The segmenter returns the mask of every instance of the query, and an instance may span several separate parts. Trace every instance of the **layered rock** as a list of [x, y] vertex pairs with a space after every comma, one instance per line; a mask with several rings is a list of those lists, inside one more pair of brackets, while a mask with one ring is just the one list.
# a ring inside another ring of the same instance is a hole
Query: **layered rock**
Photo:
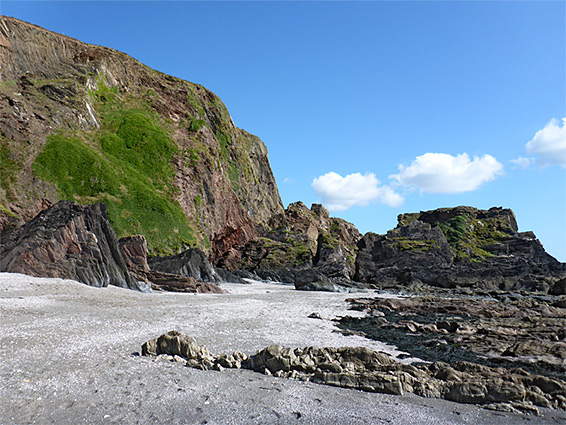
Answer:
[[511, 210], [499, 208], [480, 210], [470, 207], [456, 207], [411, 214], [403, 214], [398, 217], [399, 226], [382, 236], [369, 233], [359, 242], [355, 279], [380, 287], [420, 283], [449, 288], [471, 286], [484, 289], [523, 290], [544, 292], [555, 291], [560, 292], [562, 287], [560, 282], [566, 274], [566, 265], [559, 262], [547, 253], [532, 232], [518, 232], [515, 216]]
[[360, 333], [367, 337], [392, 344], [416, 357], [429, 361], [443, 361], [448, 362], [467, 361], [493, 367], [504, 367], [510, 369], [520, 367], [532, 373], [566, 380], [566, 297], [560, 297], [511, 294], [497, 291], [472, 295], [455, 294], [445, 290], [423, 296], [393, 299], [383, 299], [379, 298], [350, 300], [353, 309], [366, 312], [364, 317], [344, 317], [339, 320], [339, 326], [344, 330]]
[[150, 269], [147, 259], [148, 251], [146, 239], [141, 235], [135, 235], [130, 237], [120, 238], [119, 245], [122, 253], [126, 261], [127, 266], [130, 272], [137, 280], [145, 282], [150, 285], [153, 290], [162, 291], [200, 293], [225, 293], [222, 289], [212, 282], [206, 282], [189, 275], [183, 275], [176, 273], [167, 273]]
[[361, 347], [323, 348], [307, 347], [294, 349], [277, 345], [267, 347], [250, 356], [236, 350], [233, 354], [211, 354], [207, 348], [197, 343], [193, 338], [172, 331], [142, 345], [142, 355], [168, 355], [174, 361], [184, 362], [188, 366], [204, 370], [212, 369], [221, 371], [225, 368], [244, 368], [271, 375], [366, 391], [401, 395], [411, 393], [427, 397], [443, 398], [462, 403], [473, 403], [489, 405], [501, 409], [537, 412], [536, 406], [566, 409], [566, 383], [560, 380], [529, 374], [520, 370], [511, 371], [483, 366], [466, 362], [459, 362], [449, 365], [438, 361], [429, 365], [408, 365], [399, 363], [387, 355]]
[[371, 233], [366, 234], [360, 241], [358, 245], [359, 250], [356, 262], [357, 271], [355, 278], [360, 281], [375, 284], [390, 285], [411, 283], [415, 279], [419, 279], [426, 283], [432, 283], [440, 270], [446, 269], [452, 265], [452, 254], [444, 233], [437, 227], [432, 228], [430, 224], [418, 221], [414, 221], [407, 225], [388, 231], [386, 235], [379, 235]]
[[[260, 139], [236, 127], [222, 101], [206, 88], [150, 69], [127, 55], [108, 48], [87, 44], [8, 17], [0, 17], [0, 158], [3, 171], [0, 181], [0, 224], [1, 228], [22, 224], [50, 204], [62, 199], [71, 199], [84, 203], [103, 202], [107, 204], [110, 221], [120, 237], [141, 233], [145, 236], [153, 255], [178, 253], [189, 247], [199, 247], [219, 258], [232, 247], [250, 241], [277, 216], [283, 214], [283, 208], [268, 160], [267, 149]], [[64, 160], [58, 159], [57, 152], [62, 152]]]
[[67, 201], [61, 201], [48, 209], [43, 211], [22, 227], [11, 231], [0, 233], [2, 241], [0, 245], [0, 271], [27, 274], [33, 276], [73, 279], [91, 286], [104, 287], [111, 285], [145, 291], [149, 290], [149, 285], [138, 281], [130, 274], [119, 248], [116, 236], [108, 221], [104, 204], [98, 203], [87, 207]]
[[206, 282], [218, 282], [221, 280], [215, 269], [209, 261], [205, 253], [199, 249], [189, 249], [177, 255], [164, 257], [152, 257], [148, 259], [148, 264], [151, 270], [166, 273], [189, 277]]
[[280, 217], [275, 228], [259, 237], [229, 252], [218, 261], [218, 265], [232, 271], [243, 271], [260, 278], [298, 284], [300, 289], [309, 286], [324, 287], [328, 290], [339, 289], [336, 285], [349, 284], [355, 270], [354, 265], [358, 241], [361, 237], [355, 226], [339, 218], [329, 217], [328, 211], [321, 205], [313, 204], [310, 211], [301, 201], [288, 205], [284, 216]]

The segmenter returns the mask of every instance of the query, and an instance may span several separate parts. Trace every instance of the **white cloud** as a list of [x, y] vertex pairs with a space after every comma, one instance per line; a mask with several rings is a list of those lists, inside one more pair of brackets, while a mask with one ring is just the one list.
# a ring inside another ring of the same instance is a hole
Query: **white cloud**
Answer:
[[536, 133], [532, 140], [525, 145], [526, 151], [531, 154], [536, 155], [537, 161], [540, 165], [546, 165], [559, 164], [566, 168], [566, 118], [562, 118], [562, 125], [561, 127], [559, 121], [553, 118], [544, 128]]
[[391, 188], [387, 186], [379, 186], [379, 181], [373, 173], [363, 175], [359, 173], [350, 174], [344, 177], [334, 172], [330, 172], [314, 179], [311, 184], [313, 190], [322, 198], [322, 202], [330, 211], [343, 211], [355, 205], [362, 206], [366, 206], [371, 202], [377, 200], [389, 206], [394, 207], [401, 205], [404, 199]]
[[527, 158], [519, 156], [517, 159], [509, 160], [513, 163], [514, 163], [518, 165], [522, 168], [527, 168], [533, 163], [533, 159], [535, 159], [530, 157]]
[[477, 190], [483, 184], [495, 179], [503, 170], [503, 165], [490, 155], [476, 156], [471, 161], [468, 154], [464, 153], [454, 156], [442, 153], [427, 153], [416, 158], [410, 166], [399, 165], [400, 173], [389, 177], [396, 180], [401, 184], [407, 186], [417, 186], [422, 192], [435, 193], [445, 193], [452, 194]]

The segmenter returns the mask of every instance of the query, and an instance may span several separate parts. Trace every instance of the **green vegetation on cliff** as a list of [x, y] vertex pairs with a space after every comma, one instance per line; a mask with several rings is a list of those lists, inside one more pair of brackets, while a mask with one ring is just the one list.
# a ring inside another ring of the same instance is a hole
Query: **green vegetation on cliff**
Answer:
[[497, 243], [498, 239], [506, 237], [508, 235], [501, 230], [501, 222], [495, 219], [477, 219], [465, 214], [461, 214], [446, 221], [437, 223], [439, 227], [445, 235], [455, 258], [460, 261], [468, 259], [472, 261], [480, 261], [487, 257], [494, 256], [485, 247]]
[[438, 246], [435, 240], [412, 239], [405, 237], [397, 237], [389, 238], [394, 247], [400, 251], [406, 251], [421, 252], [431, 250]]
[[142, 105], [128, 104], [119, 98], [117, 90], [108, 88], [103, 81], [99, 81], [97, 91], [88, 93], [101, 117], [99, 130], [73, 134], [67, 131], [49, 137], [46, 145], [33, 164], [34, 170], [38, 177], [55, 184], [62, 198], [87, 203], [102, 201], [107, 205], [110, 221], [119, 237], [140, 233], [145, 235], [152, 253], [172, 253], [186, 246], [195, 246], [196, 239], [190, 224], [173, 196], [173, 189], [170, 182], [173, 176], [172, 157], [177, 151], [177, 147], [170, 138], [164, 125], [156, 114]]
[[267, 238], [262, 237], [257, 239], [268, 253], [261, 261], [261, 267], [265, 269], [274, 269], [298, 267], [310, 264], [312, 255], [307, 242], [290, 237], [284, 242], [277, 241]]

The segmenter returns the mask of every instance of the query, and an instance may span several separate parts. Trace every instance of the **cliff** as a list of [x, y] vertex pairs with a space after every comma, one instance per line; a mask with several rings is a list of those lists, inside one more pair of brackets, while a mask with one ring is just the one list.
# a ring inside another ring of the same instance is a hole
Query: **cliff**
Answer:
[[399, 215], [397, 227], [382, 235], [368, 233], [359, 241], [355, 279], [376, 286], [406, 286], [419, 283], [448, 288], [461, 287], [471, 287], [480, 289], [523, 290], [564, 294], [566, 289], [566, 266], [547, 253], [533, 232], [519, 232], [515, 216], [512, 210], [495, 207], [488, 210], [481, 210], [471, 207], [461, 206], [454, 208], [442, 208], [430, 211]]
[[8, 17], [0, 17], [0, 229], [19, 226], [45, 208], [64, 198], [88, 205], [100, 201], [106, 204], [110, 221], [119, 237], [141, 233], [147, 238], [150, 254], [176, 253], [187, 247], [200, 247], [218, 258], [236, 244], [242, 244], [254, 238], [266, 228], [274, 216], [283, 214], [283, 208], [269, 163], [267, 149], [260, 139], [235, 126], [226, 107], [216, 95], [204, 87], [152, 70], [127, 55], [111, 49], [87, 44]]

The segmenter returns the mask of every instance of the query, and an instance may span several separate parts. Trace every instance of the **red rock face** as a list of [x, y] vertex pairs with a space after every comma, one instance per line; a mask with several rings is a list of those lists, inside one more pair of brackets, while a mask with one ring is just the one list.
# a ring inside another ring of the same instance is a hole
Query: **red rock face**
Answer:
[[[38, 179], [31, 166], [52, 132], [69, 129], [91, 132], [96, 131], [101, 120], [89, 95], [101, 81], [119, 94], [121, 98], [147, 105], [168, 123], [170, 135], [179, 149], [171, 162], [175, 172], [172, 182], [176, 199], [195, 233], [200, 248], [208, 250], [216, 257], [227, 251], [236, 243], [244, 243], [257, 235], [257, 229], [268, 227], [273, 216], [282, 215], [284, 210], [270, 166], [266, 147], [260, 139], [236, 127], [222, 101], [212, 92], [201, 86], [154, 71], [125, 54], [103, 47], [90, 45], [11, 18], [0, 17], [0, 80], [7, 83], [0, 86], [0, 143], [7, 148], [15, 169], [8, 188], [0, 188], [0, 204], [15, 215], [11, 216], [0, 210], [0, 229], [23, 224], [47, 206], [61, 200], [55, 185]], [[187, 122], [190, 118], [202, 121], [202, 128], [190, 128]]]
[[129, 269], [136, 268], [144, 272], [149, 272], [150, 268], [147, 262], [148, 249], [146, 240], [143, 235], [135, 235], [126, 237], [119, 240], [119, 245], [127, 265]]

